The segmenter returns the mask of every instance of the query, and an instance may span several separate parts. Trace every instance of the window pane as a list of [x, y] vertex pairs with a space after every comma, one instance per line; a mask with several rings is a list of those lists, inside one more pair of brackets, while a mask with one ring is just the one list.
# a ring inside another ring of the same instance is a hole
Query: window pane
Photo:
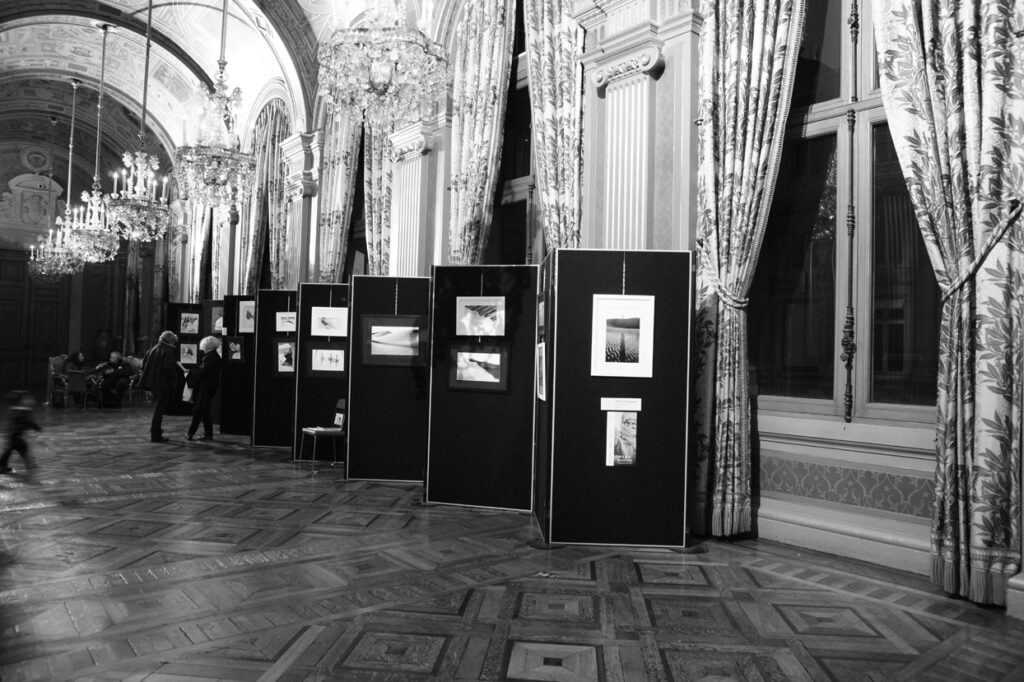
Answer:
[[749, 339], [751, 362], [757, 366], [759, 393], [784, 396], [831, 399], [833, 394], [835, 290], [836, 164], [836, 136], [829, 136], [786, 142], [765, 238], [750, 294]]
[[878, 125], [873, 128], [873, 216], [872, 371], [871, 402], [933, 405], [937, 395], [938, 332], [940, 319], [939, 290], [916, 220], [887, 125]]
[[807, 3], [804, 30], [794, 83], [792, 107], [801, 107], [837, 98], [840, 94], [841, 72], [841, 52], [844, 36], [841, 0], [816, 0]]

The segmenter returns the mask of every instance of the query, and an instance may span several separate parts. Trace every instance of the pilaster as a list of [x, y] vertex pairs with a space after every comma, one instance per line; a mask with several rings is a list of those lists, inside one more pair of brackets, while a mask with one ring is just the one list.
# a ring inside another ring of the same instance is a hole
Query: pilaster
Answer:
[[297, 288], [299, 282], [309, 280], [309, 262], [316, 257], [311, 254], [311, 234], [312, 198], [317, 194], [317, 183], [314, 177], [312, 143], [316, 133], [298, 133], [283, 140], [280, 146], [286, 169], [285, 183], [286, 209], [286, 250], [282, 286], [291, 289]]

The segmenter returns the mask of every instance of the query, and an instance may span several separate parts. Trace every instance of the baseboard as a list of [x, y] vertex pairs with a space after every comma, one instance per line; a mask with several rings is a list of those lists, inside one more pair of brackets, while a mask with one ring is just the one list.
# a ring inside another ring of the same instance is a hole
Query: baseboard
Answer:
[[917, 574], [928, 575], [930, 571], [930, 551], [929, 526], [927, 521], [920, 523], [876, 516], [800, 502], [763, 497], [757, 513], [757, 537], [795, 546], [882, 565]]

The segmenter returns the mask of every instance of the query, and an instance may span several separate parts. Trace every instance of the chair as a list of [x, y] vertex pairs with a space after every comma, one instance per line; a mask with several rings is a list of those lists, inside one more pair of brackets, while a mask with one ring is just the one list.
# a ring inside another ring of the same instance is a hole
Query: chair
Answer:
[[[292, 460], [299, 462], [317, 462], [317, 446], [319, 438], [325, 438], [331, 440], [333, 458], [330, 462], [332, 466], [338, 463], [338, 457], [337, 440], [347, 438], [347, 402], [345, 398], [337, 400], [333, 427], [305, 427], [301, 429], [299, 453]], [[313, 452], [312, 459], [307, 459], [303, 456], [307, 436], [312, 437], [312, 448]]]
[[53, 399], [58, 392], [63, 398], [65, 391], [66, 379], [62, 372], [64, 363], [67, 358], [67, 354], [49, 356], [47, 368], [48, 373], [47, 380], [46, 399], [45, 404], [48, 406], [53, 406]]
[[148, 393], [137, 385], [141, 375], [142, 359], [129, 355], [124, 358], [125, 362], [132, 368], [132, 376], [131, 376], [128, 390], [125, 396], [127, 399], [129, 408], [134, 406], [136, 399], [141, 400], [143, 405], [148, 403]]
[[72, 393], [80, 393], [82, 396], [82, 410], [86, 409], [90, 397], [95, 398], [98, 406], [102, 407], [103, 403], [102, 394], [98, 385], [82, 371], [73, 371], [67, 371], [65, 389], [65, 404], [67, 404]]

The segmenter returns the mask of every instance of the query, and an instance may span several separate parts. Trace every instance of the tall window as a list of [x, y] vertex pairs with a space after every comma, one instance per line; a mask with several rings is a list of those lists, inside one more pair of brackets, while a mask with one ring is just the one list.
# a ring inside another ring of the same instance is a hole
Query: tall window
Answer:
[[[757, 369], [761, 408], [839, 415], [847, 419], [892, 419], [928, 422], [934, 419], [940, 306], [937, 287], [890, 136], [877, 86], [869, 3], [846, 0], [819, 0], [809, 3], [777, 185], [750, 297], [749, 336], [751, 362]], [[856, 12], [857, 43], [848, 20]], [[856, 344], [849, 372], [844, 351], [852, 350]]]

